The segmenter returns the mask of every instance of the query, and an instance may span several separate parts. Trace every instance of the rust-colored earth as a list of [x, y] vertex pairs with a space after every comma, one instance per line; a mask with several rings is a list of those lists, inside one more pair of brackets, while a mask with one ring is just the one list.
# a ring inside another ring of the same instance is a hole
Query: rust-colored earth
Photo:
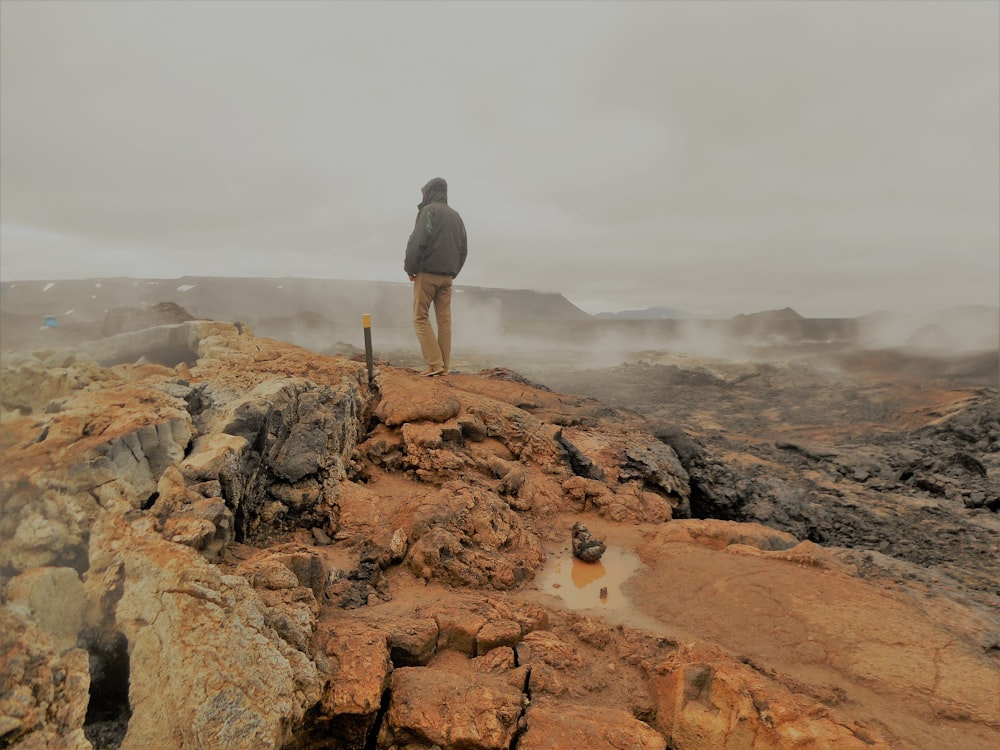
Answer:
[[[979, 360], [949, 375], [947, 366], [910, 361], [905, 378], [886, 374], [886, 355], [853, 354], [836, 369], [830, 359], [720, 360], [662, 351], [637, 352], [610, 368], [585, 368], [586, 352], [564, 361], [504, 351], [455, 354], [456, 372], [433, 380], [419, 378], [415, 351], [381, 351], [370, 414], [356, 415], [358, 437], [337, 482], [314, 483], [325, 502], [295, 513], [308, 494], [309, 470], [275, 477], [253, 519], [236, 515], [237, 538], [207, 562], [154, 528], [172, 489], [188, 503], [205, 478], [191, 474], [199, 450], [231, 460], [225, 445], [188, 447], [173, 460], [186, 468], [174, 488], [161, 476], [139, 503], [101, 495], [93, 561], [66, 553], [60, 564], [81, 566], [89, 585], [106, 599], [118, 594], [109, 553], [148, 533], [142, 564], [122, 565], [126, 592], [140, 589], [165, 570], [201, 565], [198, 602], [218, 603], [208, 571], [260, 580], [278, 554], [320, 559], [325, 573], [352, 571], [316, 596], [295, 580], [283, 590], [278, 575], [261, 588], [284, 616], [305, 600], [317, 605], [301, 651], [328, 662], [323, 701], [339, 709], [359, 694], [385, 647], [378, 634], [398, 631], [403, 623], [453, 620], [456, 633], [478, 618], [478, 634], [516, 622], [519, 643], [485, 653], [441, 646], [421, 667], [466, 677], [496, 672], [519, 679], [527, 664], [537, 728], [553, 720], [544, 709], [580, 718], [612, 709], [648, 724], [675, 750], [717, 747], [855, 747], [975, 750], [1000, 746], [1000, 497], [1000, 422], [996, 391]], [[218, 325], [210, 331], [212, 355], [174, 365], [122, 364], [91, 370], [84, 386], [43, 381], [54, 393], [5, 420], [2, 447], [18, 485], [44, 488], [52, 477], [79, 480], [52, 457], [91, 458], [95, 443], [172, 419], [180, 398], [200, 436], [235, 440], [255, 416], [251, 394], [267, 404], [258, 451], [263, 454], [276, 396], [295, 382], [295, 418], [338, 387], [365, 391], [358, 358], [328, 357]], [[633, 479], [627, 456], [643, 433], [648, 451], [668, 444], [684, 467], [668, 477]], [[404, 530], [414, 544], [380, 569], [369, 588], [353, 589], [366, 553], [391, 548], [394, 530]], [[609, 547], [600, 563], [580, 564], [570, 554], [570, 527], [581, 522]], [[331, 728], [327, 715], [282, 745], [290, 750], [329, 747], [315, 732]], [[757, 721], [761, 738], [776, 726], [786, 733], [768, 745], [740, 744], [740, 720]], [[394, 663], [400, 695], [419, 694], [423, 678]], [[403, 745], [399, 734], [357, 746], [431, 748], [431, 738]], [[149, 651], [131, 667], [148, 675], [163, 667]], [[141, 616], [122, 624], [138, 643], [148, 632]], [[131, 726], [159, 727], [139, 701]], [[669, 484], [684, 472], [690, 478], [689, 498]], [[538, 742], [529, 709], [522, 747]], [[402, 698], [385, 712], [390, 723], [409, 707]], [[3, 571], [5, 585], [28, 565], [15, 562]], [[323, 412], [322, 427], [332, 433], [342, 426]], [[377, 714], [380, 685], [363, 710]], [[823, 736], [794, 738], [798, 726]], [[108, 521], [117, 502], [129, 511]], [[117, 538], [114, 525], [136, 527]], [[282, 623], [295, 636], [294, 616]], [[449, 564], [467, 554], [467, 567]]]

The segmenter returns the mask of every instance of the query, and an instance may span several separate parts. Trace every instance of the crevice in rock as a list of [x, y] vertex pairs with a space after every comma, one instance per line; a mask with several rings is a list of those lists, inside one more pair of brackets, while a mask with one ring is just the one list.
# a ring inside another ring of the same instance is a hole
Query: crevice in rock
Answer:
[[243, 501], [234, 504], [233, 510], [234, 526], [234, 540], [238, 543], [245, 543], [245, 531], [247, 523], [245, 504]]
[[566, 453], [571, 469], [575, 475], [600, 481], [604, 479], [604, 474], [600, 467], [596, 465], [579, 450], [576, 446], [563, 436], [562, 431], [559, 431], [555, 437], [557, 442]]
[[388, 689], [382, 694], [380, 707], [372, 714], [340, 714], [331, 717], [325, 714], [321, 704], [314, 705], [306, 713], [302, 721], [281, 747], [282, 750], [376, 750], [378, 734], [389, 705], [390, 695]]
[[[531, 668], [527, 666], [526, 670], [524, 684], [522, 689], [524, 696], [522, 703], [521, 711], [516, 722], [516, 728], [510, 743], [510, 750], [517, 750], [521, 737], [528, 729], [527, 718], [526, 714], [531, 700], [531, 690], [530, 686]], [[516, 648], [515, 650], [515, 665], [517, 661]]]
[[124, 739], [132, 713], [129, 704], [129, 657], [127, 640], [121, 632], [84, 637], [85, 645], [89, 653], [90, 685], [90, 698], [84, 725], [85, 736], [96, 750], [116, 750]]
[[190, 387], [190, 389], [184, 398], [187, 406], [187, 410], [193, 420], [197, 423], [198, 419], [212, 404], [212, 400], [205, 384], [190, 385], [187, 380], [179, 379], [179, 383]]
[[71, 551], [72, 554], [66, 558], [65, 562], [66, 566], [74, 569], [82, 577], [90, 569], [89, 548], [90, 535], [89, 530], [82, 535], [80, 544], [75, 546]]
[[[734, 521], [743, 521], [747, 520], [744, 514], [737, 512], [733, 504], [719, 503], [713, 492], [707, 491], [698, 480], [692, 478], [689, 487], [690, 492], [689, 497], [690, 513], [692, 518], [699, 519], [712, 519]], [[690, 473], [690, 469], [685, 467]]]
[[378, 750], [378, 736], [383, 722], [391, 701], [391, 691], [387, 689], [382, 693], [380, 706], [365, 741], [364, 750]]
[[159, 491], [154, 491], [148, 498], [141, 503], [141, 510], [149, 510], [153, 506], [160, 495]]

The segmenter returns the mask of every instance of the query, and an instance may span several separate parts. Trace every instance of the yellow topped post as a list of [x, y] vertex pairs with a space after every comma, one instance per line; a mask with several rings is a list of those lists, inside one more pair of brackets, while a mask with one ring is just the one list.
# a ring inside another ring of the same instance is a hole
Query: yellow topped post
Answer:
[[371, 331], [371, 315], [366, 313], [363, 317], [364, 338], [366, 354], [366, 360], [369, 382], [373, 382], [373, 353]]

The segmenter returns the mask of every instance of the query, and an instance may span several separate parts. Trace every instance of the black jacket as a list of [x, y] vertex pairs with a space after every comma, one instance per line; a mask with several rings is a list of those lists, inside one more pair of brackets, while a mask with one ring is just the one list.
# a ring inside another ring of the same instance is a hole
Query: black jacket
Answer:
[[435, 178], [422, 187], [423, 199], [419, 206], [414, 229], [409, 239], [405, 253], [404, 270], [409, 276], [422, 272], [456, 277], [463, 267], [467, 256], [467, 234], [461, 216], [447, 204], [447, 182], [441, 178]]

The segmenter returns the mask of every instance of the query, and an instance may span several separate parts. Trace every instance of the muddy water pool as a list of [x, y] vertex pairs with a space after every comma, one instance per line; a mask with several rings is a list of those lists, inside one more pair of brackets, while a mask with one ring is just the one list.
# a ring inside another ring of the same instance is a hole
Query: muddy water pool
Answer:
[[630, 609], [631, 605], [620, 587], [643, 566], [637, 555], [626, 549], [611, 547], [605, 551], [600, 561], [593, 563], [586, 563], [574, 558], [568, 546], [556, 554], [551, 555], [548, 561], [535, 580], [535, 590], [561, 599], [565, 607], [573, 609], [585, 609], [598, 608], [615, 611]]

